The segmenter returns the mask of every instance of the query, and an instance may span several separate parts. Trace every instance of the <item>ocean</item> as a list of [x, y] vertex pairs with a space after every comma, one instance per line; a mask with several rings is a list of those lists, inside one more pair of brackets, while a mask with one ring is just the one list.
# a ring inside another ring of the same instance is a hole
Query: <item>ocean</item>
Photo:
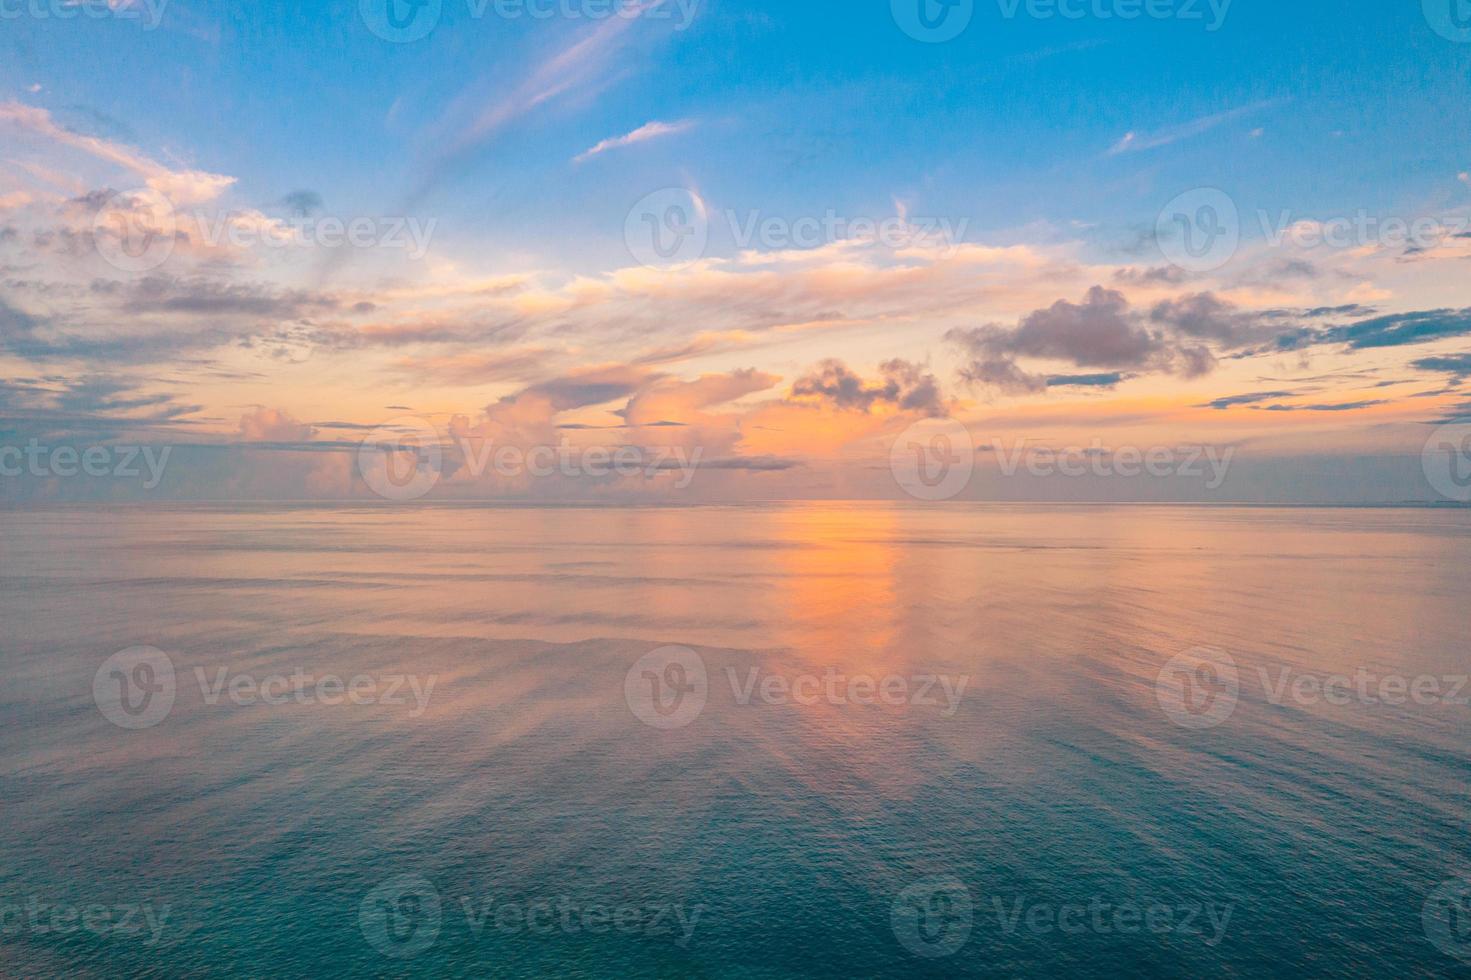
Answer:
[[1471, 510], [810, 503], [753, 507], [223, 506], [0, 510], [0, 972], [7, 976], [860, 977], [899, 976], [1471, 976], [1471, 688]]

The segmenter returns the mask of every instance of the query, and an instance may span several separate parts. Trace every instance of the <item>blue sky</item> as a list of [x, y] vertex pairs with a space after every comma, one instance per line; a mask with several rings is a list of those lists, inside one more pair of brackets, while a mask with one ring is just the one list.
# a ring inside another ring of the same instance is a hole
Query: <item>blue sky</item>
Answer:
[[[628, 16], [607, 17], [612, 0], [530, 0], [554, 16], [504, 15], [528, 0], [410, 0], [242, 5], [154, 0], [0, 0], [0, 369], [10, 437], [79, 438], [59, 420], [82, 414], [93, 430], [326, 457], [406, 405], [431, 425], [527, 438], [656, 426], [721, 455], [746, 490], [793, 490], [861, 496], [879, 492], [862, 474], [909, 421], [939, 415], [1045, 440], [1212, 440], [1292, 468], [1271, 493], [1313, 501], [1342, 482], [1304, 474], [1304, 455], [1378, 456], [1408, 470], [1376, 500], [1426, 496], [1417, 461], [1427, 427], [1466, 413], [1467, 261], [1471, 259], [1471, 34], [1451, 19], [1453, 0], [1287, 4], [1237, 0], [900, 0], [844, 5], [714, 0], [616, 0]], [[320, 230], [329, 220], [372, 224], [371, 242], [343, 249]], [[344, 485], [321, 468], [281, 477], [288, 495]], [[144, 263], [118, 249], [157, 240], [170, 247]], [[1400, 241], [1392, 229], [1419, 221], [1435, 233]], [[238, 468], [214, 482], [242, 492]], [[389, 242], [408, 223], [414, 248]], [[390, 4], [411, 34], [387, 26]]]

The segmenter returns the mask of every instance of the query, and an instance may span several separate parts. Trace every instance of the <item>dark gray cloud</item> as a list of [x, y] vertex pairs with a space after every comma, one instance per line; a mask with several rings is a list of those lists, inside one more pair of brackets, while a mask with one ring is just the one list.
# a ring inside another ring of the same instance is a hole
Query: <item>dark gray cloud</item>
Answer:
[[1016, 393], [1043, 390], [1048, 386], [1046, 377], [1029, 373], [1016, 364], [1020, 357], [1068, 362], [1082, 368], [1125, 368], [1196, 376], [1210, 372], [1216, 361], [1211, 351], [1167, 317], [1152, 323], [1133, 310], [1122, 293], [1094, 285], [1080, 304], [1059, 300], [1051, 306], [1025, 315], [1013, 330], [995, 324], [951, 331], [946, 336], [971, 356], [971, 362], [960, 371], [966, 381]]
[[1437, 356], [1422, 358], [1412, 362], [1412, 366], [1421, 370], [1450, 373], [1458, 376], [1471, 374], [1471, 352], [1451, 355]]
[[302, 189], [290, 192], [282, 199], [281, 204], [297, 217], [309, 217], [321, 210], [324, 204], [321, 195], [314, 191]]
[[1111, 388], [1116, 386], [1128, 376], [1120, 372], [1077, 375], [1054, 375], [1046, 378], [1046, 387], [1100, 387]]
[[1195, 407], [1224, 410], [1234, 406], [1252, 404], [1277, 398], [1292, 397], [1295, 393], [1287, 391], [1270, 391], [1243, 394], [1230, 396], [1225, 396]]
[[212, 280], [151, 276], [132, 283], [121, 283], [114, 280], [99, 280], [92, 284], [93, 291], [100, 294], [120, 296], [122, 310], [128, 313], [172, 313], [292, 319], [335, 309], [338, 303], [332, 296], [300, 290], [281, 290], [255, 283], [231, 283]]
[[1322, 404], [1297, 405], [1293, 406], [1278, 404], [1266, 406], [1261, 410], [1277, 412], [1308, 411], [1315, 412], [1331, 412], [1350, 411], [1387, 403], [1385, 400], [1363, 400], [1354, 402]]
[[880, 379], [870, 382], [849, 369], [840, 360], [830, 359], [822, 362], [815, 371], [798, 379], [792, 386], [792, 396], [822, 398], [843, 409], [869, 411], [875, 404], [884, 403], [904, 410], [922, 412], [931, 416], [944, 414], [944, 401], [935, 377], [916, 364], [898, 358], [880, 364]]

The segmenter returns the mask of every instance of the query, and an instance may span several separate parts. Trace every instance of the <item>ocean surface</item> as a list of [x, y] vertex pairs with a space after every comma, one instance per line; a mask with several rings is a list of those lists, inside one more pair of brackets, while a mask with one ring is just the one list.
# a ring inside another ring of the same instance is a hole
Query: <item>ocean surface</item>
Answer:
[[177, 507], [0, 511], [0, 974], [9, 977], [432, 977], [1471, 976], [1471, 777], [1471, 711], [1452, 688], [1471, 668], [1471, 511], [822, 504], [743, 508]]

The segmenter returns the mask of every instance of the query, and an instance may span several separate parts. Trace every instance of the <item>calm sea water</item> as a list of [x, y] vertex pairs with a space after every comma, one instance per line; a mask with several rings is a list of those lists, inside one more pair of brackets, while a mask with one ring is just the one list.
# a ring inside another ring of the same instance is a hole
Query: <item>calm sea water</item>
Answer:
[[[484, 976], [665, 977], [1471, 975], [1471, 907], [1452, 883], [1471, 870], [1471, 709], [1439, 697], [1365, 699], [1331, 677], [1434, 683], [1442, 695], [1471, 667], [1471, 513], [1446, 511], [1097, 507], [814, 505], [763, 508], [595, 509], [446, 507], [109, 509], [0, 512], [0, 973], [9, 976]], [[161, 676], [108, 657], [135, 645], [159, 649], [175, 672], [166, 714]], [[1203, 646], [1231, 658], [1235, 691], [1216, 652], [1182, 676], [1173, 657]], [[323, 676], [359, 685], [349, 700]]]

